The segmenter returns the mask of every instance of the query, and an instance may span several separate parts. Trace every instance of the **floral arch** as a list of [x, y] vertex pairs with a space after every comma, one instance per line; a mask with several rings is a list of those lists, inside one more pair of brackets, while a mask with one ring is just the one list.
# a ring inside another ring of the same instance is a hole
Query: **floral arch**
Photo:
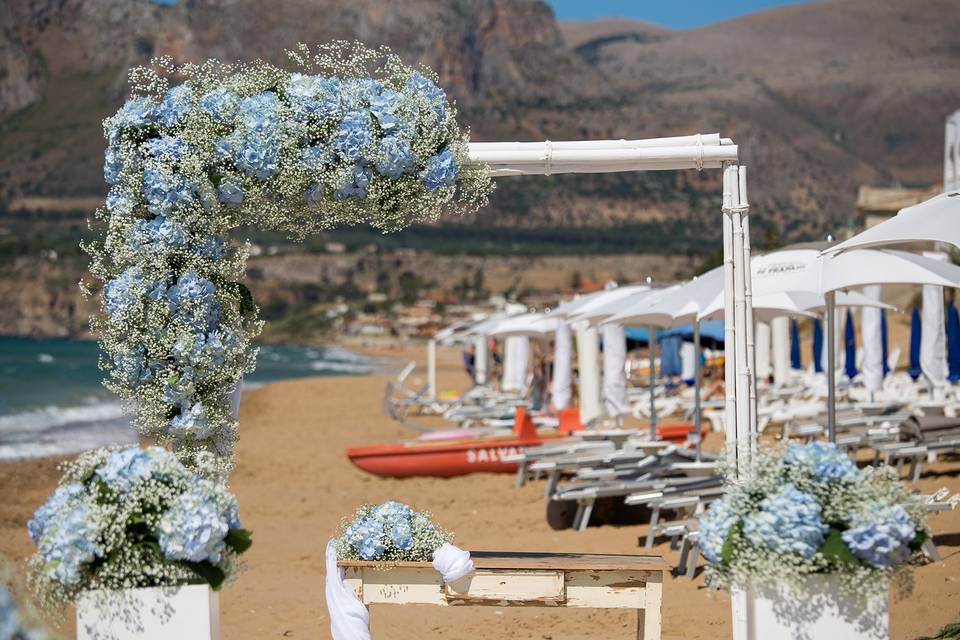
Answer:
[[84, 246], [92, 258], [91, 273], [103, 282], [103, 315], [92, 320], [105, 354], [100, 364], [108, 373], [107, 385], [127, 403], [142, 434], [172, 443], [179, 456], [188, 462], [201, 450], [216, 453], [228, 468], [236, 436], [236, 419], [230, 400], [244, 373], [254, 369], [256, 350], [250, 344], [262, 326], [256, 306], [242, 281], [248, 247], [228, 240], [230, 230], [249, 225], [285, 231], [297, 238], [341, 225], [368, 224], [388, 232], [437, 218], [444, 210], [471, 211], [485, 204], [493, 183], [483, 165], [468, 162], [468, 132], [457, 125], [456, 111], [428, 69], [408, 67], [387, 49], [372, 50], [355, 43], [337, 42], [311, 49], [303, 45], [288, 53], [293, 72], [267, 63], [175, 65], [165, 58], [131, 72], [131, 98], [103, 124], [107, 141], [103, 176], [111, 189], [97, 217], [107, 225], [104, 239]]

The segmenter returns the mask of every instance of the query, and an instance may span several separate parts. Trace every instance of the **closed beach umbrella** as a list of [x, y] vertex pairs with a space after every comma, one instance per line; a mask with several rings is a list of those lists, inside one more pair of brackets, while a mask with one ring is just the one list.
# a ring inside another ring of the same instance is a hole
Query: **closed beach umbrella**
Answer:
[[921, 334], [922, 330], [919, 309], [915, 306], [912, 311], [911, 320], [909, 360], [909, 368], [908, 373], [915, 382], [922, 373], [920, 363], [920, 356]]
[[813, 358], [814, 371], [818, 374], [823, 372], [822, 362], [823, 344], [823, 335], [821, 323], [819, 319], [815, 319], [813, 322], [812, 359]]
[[883, 365], [883, 376], [885, 377], [890, 373], [888, 344], [888, 332], [886, 310], [882, 309], [880, 317], [881, 327], [881, 340]]
[[844, 342], [845, 346], [845, 373], [849, 379], [855, 378], [859, 372], [856, 363], [856, 343], [854, 322], [851, 310], [848, 309], [846, 317]]
[[948, 379], [952, 384], [960, 380], [960, 315], [952, 302], [947, 308], [948, 322], [947, 320]]
[[[860, 336], [863, 353], [862, 366], [863, 382], [868, 391], [874, 393], [882, 389], [884, 374], [884, 363], [885, 357], [883, 348], [882, 327], [882, 318], [883, 309], [873, 308], [864, 308], [861, 312]], [[879, 300], [881, 293], [881, 285], [870, 285], [864, 288], [864, 294]]]
[[798, 370], [802, 368], [798, 323], [796, 318], [791, 318], [790, 333], [791, 346], [790, 350], [791, 368]]
[[665, 336], [661, 341], [661, 359], [660, 372], [662, 376], [672, 377], [681, 375], [682, 371], [682, 364], [680, 356], [680, 346], [683, 339], [679, 336]]

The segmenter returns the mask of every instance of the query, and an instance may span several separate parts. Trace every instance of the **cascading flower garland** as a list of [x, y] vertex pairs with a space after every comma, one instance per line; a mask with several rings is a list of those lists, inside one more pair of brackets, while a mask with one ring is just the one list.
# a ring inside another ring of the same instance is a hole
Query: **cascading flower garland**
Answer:
[[174, 65], [164, 58], [131, 72], [132, 96], [104, 125], [107, 142], [103, 174], [111, 189], [97, 218], [107, 223], [106, 238], [84, 246], [92, 258], [91, 273], [103, 282], [103, 317], [93, 320], [93, 330], [101, 336], [108, 386], [130, 404], [142, 434], [171, 443], [185, 462], [199, 451], [214, 451], [228, 467], [236, 433], [229, 398], [245, 372], [253, 370], [256, 354], [249, 341], [260, 331], [257, 308], [242, 280], [248, 249], [228, 243], [228, 232], [244, 224], [282, 230], [297, 238], [334, 226], [367, 223], [386, 231], [436, 219], [444, 210], [471, 211], [485, 204], [493, 184], [484, 167], [467, 163], [468, 133], [457, 125], [456, 112], [428, 69], [408, 67], [386, 49], [371, 50], [358, 44], [337, 42], [312, 50], [303, 45], [288, 54], [297, 70], [289, 71], [266, 63]]
[[429, 513], [416, 511], [402, 503], [391, 501], [378, 505], [364, 505], [359, 508], [351, 520], [341, 523], [340, 536], [334, 540], [337, 560], [362, 560], [383, 562], [414, 561], [430, 562], [439, 548], [453, 539], [453, 535], [436, 526]]
[[733, 587], [744, 588], [750, 584], [788, 584], [797, 586], [805, 575], [824, 573], [839, 575], [841, 589], [852, 595], [885, 592], [895, 571], [917, 554], [929, 533], [923, 503], [907, 492], [892, 469], [868, 467], [862, 471], [835, 444], [816, 442], [804, 445], [791, 442], [783, 448], [761, 448], [741, 479], [734, 480], [727, 472], [727, 489], [722, 499], [714, 503], [700, 522], [700, 547], [709, 564], [707, 568], [709, 585], [720, 588]]
[[238, 557], [251, 545], [250, 533], [241, 526], [236, 498], [213, 477], [217, 468], [212, 453], [200, 454], [195, 460], [205, 477], [187, 468], [171, 453], [158, 447], [127, 447], [89, 451], [67, 466], [59, 487], [28, 522], [28, 531], [38, 550], [31, 560], [32, 578], [41, 601], [52, 609], [74, 602], [82, 592], [104, 589], [110, 590], [206, 583], [216, 589], [234, 575]]

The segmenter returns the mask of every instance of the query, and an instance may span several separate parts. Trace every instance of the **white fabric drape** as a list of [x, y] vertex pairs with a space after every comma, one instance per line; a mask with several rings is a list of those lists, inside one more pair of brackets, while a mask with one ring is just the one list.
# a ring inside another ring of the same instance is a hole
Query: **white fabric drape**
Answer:
[[444, 543], [441, 547], [434, 552], [432, 564], [435, 569], [442, 574], [443, 580], [446, 583], [453, 582], [465, 576], [474, 571], [474, 566], [469, 552], [461, 549], [449, 543]]
[[619, 416], [629, 412], [630, 408], [626, 395], [626, 376], [625, 372], [626, 350], [626, 341], [624, 327], [614, 324], [606, 324], [602, 326], [603, 348], [603, 396], [605, 412], [609, 416]]
[[[863, 352], [862, 374], [866, 389], [871, 392], [876, 392], [881, 390], [883, 383], [883, 365], [881, 319], [881, 309], [874, 307], [862, 307], [861, 312], [861, 323], [860, 327]], [[881, 295], [881, 285], [870, 285], [863, 288], [864, 295], [879, 302]]]
[[790, 373], [790, 351], [789, 320], [788, 316], [780, 316], [773, 319], [770, 324], [773, 362], [774, 383], [781, 386], [787, 384]]
[[577, 326], [577, 349], [579, 376], [578, 380], [580, 417], [581, 423], [585, 425], [601, 416], [600, 393], [600, 379], [598, 362], [599, 350], [597, 329], [585, 321], [580, 321]]
[[474, 362], [475, 378], [476, 385], [483, 385], [488, 383], [489, 362], [488, 355], [488, 345], [486, 336], [477, 336], [474, 340], [474, 350], [475, 358]]
[[529, 338], [525, 336], [508, 336], [504, 342], [504, 363], [502, 387], [503, 391], [523, 391], [526, 386], [526, 380], [529, 361]]
[[770, 353], [771, 337], [771, 330], [770, 325], [764, 322], [757, 322], [755, 325], [755, 353], [757, 381], [764, 381], [768, 380], [772, 372]]
[[[922, 371], [927, 380], [937, 388], [945, 385], [947, 372], [945, 326], [945, 319], [943, 297], [943, 290], [942, 286], [924, 285], [922, 289], [921, 334], [920, 362]], [[924, 252], [925, 257], [946, 261], [947, 255], [941, 252]]]
[[336, 552], [334, 541], [329, 540], [326, 550], [325, 596], [330, 622], [332, 640], [370, 640], [369, 623], [369, 612], [350, 587], [345, 581], [345, 570], [337, 566]]
[[695, 380], [695, 360], [697, 356], [696, 352], [696, 348], [693, 342], [683, 341], [680, 348], [681, 366], [681, 378], [684, 382], [691, 383]]
[[563, 409], [570, 406], [572, 390], [572, 339], [570, 327], [566, 322], [560, 321], [557, 326], [555, 336], [553, 371], [553, 376], [551, 394], [553, 407], [557, 409]]

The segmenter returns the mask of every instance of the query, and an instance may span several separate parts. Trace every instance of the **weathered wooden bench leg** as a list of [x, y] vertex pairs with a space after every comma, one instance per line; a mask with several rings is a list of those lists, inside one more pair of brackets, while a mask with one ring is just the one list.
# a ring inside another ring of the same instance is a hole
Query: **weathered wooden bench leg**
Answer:
[[645, 587], [644, 609], [638, 609], [637, 640], [661, 640], [661, 610], [662, 588], [662, 576], [650, 577]]

